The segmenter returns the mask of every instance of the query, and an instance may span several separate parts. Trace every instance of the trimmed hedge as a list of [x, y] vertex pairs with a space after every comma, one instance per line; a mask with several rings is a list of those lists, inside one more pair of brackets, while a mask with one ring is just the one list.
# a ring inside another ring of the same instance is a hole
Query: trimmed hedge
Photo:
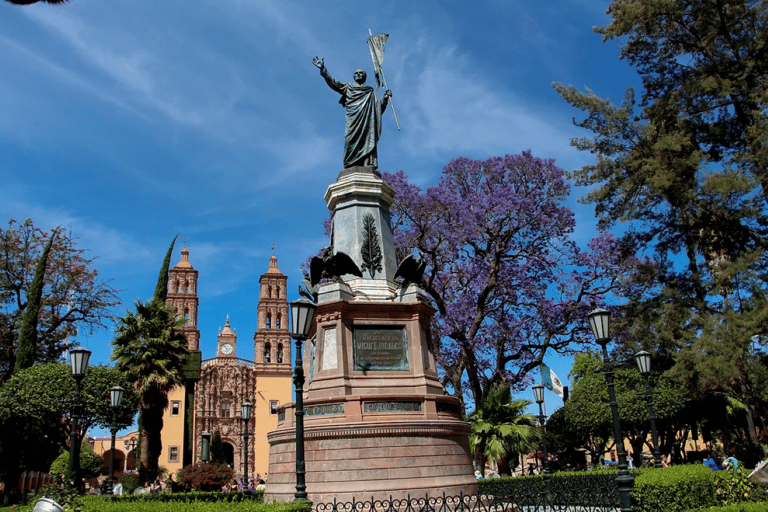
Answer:
[[[619, 506], [619, 497], [615, 484], [616, 470], [568, 472], [559, 472], [553, 475], [550, 484], [549, 504], [553, 506], [571, 507], [576, 506], [605, 508]], [[478, 481], [479, 493], [507, 499], [522, 507], [534, 507], [543, 505], [542, 499], [546, 494], [546, 485], [542, 474], [533, 476], [505, 477]]]
[[[712, 507], [733, 505], [738, 506], [760, 501], [758, 508], [762, 512], [768, 511], [768, 495], [765, 490], [747, 478], [750, 470], [744, 469], [712, 472], [706, 465], [678, 465], [662, 469], [646, 468], [631, 471], [635, 479], [633, 493], [633, 512], [684, 512]], [[551, 482], [551, 497], [553, 505], [607, 506], [612, 503], [618, 506], [618, 493], [608, 489], [615, 489], [614, 482], [618, 472], [613, 469], [581, 472], [563, 472], [553, 475]], [[487, 479], [478, 482], [479, 494], [510, 497], [517, 505], [533, 505], [541, 501], [541, 497], [545, 492], [543, 475]], [[743, 510], [752, 512], [752, 504]]]
[[[196, 494], [220, 494], [241, 495], [240, 499], [226, 500], [222, 495], [219, 501], [205, 501], [199, 500], [185, 501], [181, 500], [169, 501], [163, 501], [148, 499], [126, 499], [135, 497], [116, 497], [112, 501], [103, 496], [90, 496], [82, 497], [77, 500], [77, 511], [86, 512], [231, 512], [311, 512], [311, 503], [271, 503], [267, 504], [255, 499], [243, 499], [242, 493], [232, 492], [234, 493], [176, 493], [176, 496]], [[27, 511], [31, 512], [34, 502]], [[151, 495], [135, 496], [140, 498]], [[161, 495], [165, 493], [158, 493], [153, 496]], [[174, 496], [168, 492], [167, 495]]]
[[688, 512], [766, 512], [766, 503], [762, 502], [754, 502], [752, 503], [743, 503], [726, 506], [719, 506], [702, 508], [689, 511]]
[[[238, 491], [231, 492], [213, 491], [167, 492], [168, 491], [144, 494], [115, 496], [110, 500], [119, 503], [151, 502], [153, 503], [162, 502], [182, 502], [186, 503], [199, 502], [211, 502], [238, 503], [246, 501], [259, 503], [263, 503], [264, 493], [263, 489], [256, 491], [252, 491], [248, 494]], [[90, 496], [86, 499], [110, 501], [109, 497], [103, 496]]]
[[720, 510], [732, 505], [736, 511], [753, 509], [751, 503], [758, 502], [757, 510], [768, 511], [768, 496], [764, 489], [748, 478], [750, 470], [742, 468], [737, 470], [713, 471], [702, 464], [696, 465], [682, 465], [661, 469], [646, 469], [637, 477], [633, 492], [634, 512], [656, 512], [661, 509], [667, 512], [686, 512], [690, 510], [706, 510], [710, 507]]
[[633, 493], [633, 512], [654, 512], [661, 510], [668, 512], [684, 512], [688, 510], [717, 504], [714, 481], [715, 472], [706, 466], [700, 465], [678, 465], [660, 469], [647, 469], [642, 471], [636, 477]]

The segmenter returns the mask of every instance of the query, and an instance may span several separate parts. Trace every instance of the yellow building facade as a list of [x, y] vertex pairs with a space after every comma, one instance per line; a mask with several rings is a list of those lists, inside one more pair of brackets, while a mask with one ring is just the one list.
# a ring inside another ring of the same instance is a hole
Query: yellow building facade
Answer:
[[[245, 424], [241, 414], [241, 405], [247, 398], [253, 405], [252, 415], [248, 423], [248, 476], [265, 475], [268, 469], [268, 444], [266, 434], [277, 427], [277, 405], [292, 401], [292, 377], [290, 336], [288, 326], [287, 278], [277, 267], [277, 259], [274, 255], [270, 258], [268, 270], [260, 277], [257, 330], [253, 337], [255, 361], [237, 357], [237, 333], [227, 317], [224, 326], [218, 333], [215, 356], [202, 360], [196, 369], [190, 369], [186, 388], [176, 388], [169, 398], [169, 408], [165, 411], [162, 437], [163, 449], [159, 463], [172, 472], [200, 460], [202, 434], [220, 432], [227, 460], [239, 479], [245, 472], [244, 438]], [[189, 262], [189, 252], [186, 248], [182, 250], [182, 259], [169, 273], [169, 292], [166, 302], [187, 319], [185, 330], [192, 351], [199, 351], [200, 334], [197, 328], [199, 301], [197, 295], [197, 272]]]
[[[277, 406], [292, 401], [292, 372], [287, 293], [287, 277], [278, 269], [276, 255], [270, 258], [268, 270], [260, 276], [257, 330], [253, 337], [255, 361], [237, 357], [237, 333], [226, 317], [225, 326], [218, 332], [215, 356], [202, 360], [199, 344], [201, 335], [197, 326], [199, 309], [198, 288], [198, 272], [189, 261], [189, 251], [186, 247], [181, 250], [181, 260], [170, 270], [166, 303], [177, 315], [187, 320], [183, 329], [192, 355], [187, 362], [185, 385], [177, 387], [169, 395], [169, 404], [163, 415], [162, 446], [159, 464], [173, 474], [183, 467], [200, 460], [202, 432], [221, 433], [228, 465], [233, 468], [239, 480], [245, 471], [244, 440], [245, 423], [241, 414], [241, 405], [247, 398], [253, 405], [252, 415], [248, 423], [248, 476], [267, 475], [269, 448], [266, 434], [277, 427]], [[115, 454], [117, 459], [115, 471], [135, 470], [135, 447], [137, 432], [132, 432], [117, 439]], [[108, 472], [110, 438], [95, 438], [94, 450], [105, 459], [104, 475]]]

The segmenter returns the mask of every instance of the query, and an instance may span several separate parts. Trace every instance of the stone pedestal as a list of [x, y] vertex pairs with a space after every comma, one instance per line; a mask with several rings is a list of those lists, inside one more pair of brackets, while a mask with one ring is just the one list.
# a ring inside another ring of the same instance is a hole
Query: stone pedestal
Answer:
[[331, 242], [335, 252], [343, 252], [349, 255], [361, 269], [365, 268], [360, 249], [363, 243], [363, 226], [366, 216], [370, 216], [380, 242], [380, 247], [382, 252], [381, 269], [373, 274], [365, 270], [362, 275], [367, 279], [386, 279], [393, 280], [397, 266], [391, 228], [389, 209], [394, 197], [394, 191], [384, 182], [376, 171], [369, 167], [355, 167], [341, 172], [337, 181], [328, 187], [325, 197], [328, 207], [333, 213], [332, 236]]
[[[381, 302], [336, 300], [320, 304], [317, 311], [315, 336], [307, 343], [303, 357], [308, 381], [305, 387], [305, 452], [307, 493], [313, 502], [347, 501], [365, 499], [403, 498], [408, 496], [473, 494], [477, 491], [468, 439], [469, 425], [462, 420], [459, 400], [445, 394], [439, 381], [431, 351], [428, 326], [434, 310], [422, 302]], [[295, 490], [295, 436], [294, 407], [292, 403], [279, 407], [278, 428], [269, 434], [270, 458], [267, 499], [291, 501]], [[334, 294], [340, 289], [335, 283], [329, 286]]]
[[[306, 488], [310, 501], [323, 502], [399, 498], [410, 496], [476, 494], [477, 488], [469, 445], [469, 424], [462, 420], [459, 400], [446, 394], [437, 375], [429, 326], [434, 312], [424, 291], [414, 283], [404, 288], [393, 279], [397, 267], [388, 210], [393, 198], [392, 191], [371, 168], [356, 168], [343, 171], [325, 194], [329, 208], [334, 211], [332, 250], [345, 252], [362, 268], [361, 245], [372, 240], [361, 232], [362, 222], [374, 223], [381, 246], [381, 271], [327, 282], [320, 286], [312, 334], [304, 347], [304, 421]], [[266, 500], [292, 501], [296, 488], [295, 403], [278, 407], [278, 428], [268, 434], [270, 458]]]

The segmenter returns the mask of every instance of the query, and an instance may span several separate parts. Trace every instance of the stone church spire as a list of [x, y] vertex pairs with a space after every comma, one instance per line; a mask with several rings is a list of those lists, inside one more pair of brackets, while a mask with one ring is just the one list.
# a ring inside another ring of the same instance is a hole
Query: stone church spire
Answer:
[[267, 370], [291, 373], [291, 349], [289, 329], [289, 319], [287, 295], [287, 277], [277, 268], [277, 256], [271, 255], [268, 271], [260, 277], [259, 286], [260, 297], [258, 308], [257, 331], [254, 335], [254, 361], [258, 367]]
[[187, 337], [189, 350], [199, 350], [200, 332], [197, 325], [199, 303], [197, 293], [198, 271], [194, 269], [189, 260], [189, 251], [185, 246], [181, 252], [181, 260], [169, 272], [168, 294], [166, 300], [166, 305], [172, 307], [177, 318], [184, 317], [187, 324], [181, 329]]

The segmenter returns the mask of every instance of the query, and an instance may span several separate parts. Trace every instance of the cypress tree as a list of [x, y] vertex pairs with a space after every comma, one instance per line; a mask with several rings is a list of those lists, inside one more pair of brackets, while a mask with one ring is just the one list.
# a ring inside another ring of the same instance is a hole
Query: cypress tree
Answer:
[[[178, 233], [172, 241], [162, 264], [157, 282], [153, 300], [164, 305], [167, 295], [170, 262], [174, 246], [178, 236]], [[141, 483], [145, 483], [147, 480], [152, 479], [156, 476], [156, 468], [149, 468], [144, 466], [142, 461], [139, 470]], [[137, 421], [139, 432], [142, 432], [144, 421], [144, 409], [140, 408]], [[137, 445], [136, 453], [141, 454], [141, 436], [139, 436], [139, 441]], [[154, 460], [156, 466], [157, 461]]]
[[212, 463], [218, 463], [227, 464], [227, 459], [221, 434], [218, 428], [214, 433], [211, 440], [210, 451], [210, 459]]
[[160, 273], [158, 277], [154, 298], [154, 300], [165, 303], [167, 295], [169, 268], [173, 250], [178, 235], [176, 235], [173, 240], [168, 250], [162, 265]]
[[37, 328], [44, 284], [44, 280], [48, 257], [53, 243], [58, 233], [58, 227], [53, 232], [36, 266], [34, 277], [27, 296], [27, 305], [22, 322], [14, 371], [31, 367], [35, 362], [37, 349], [38, 335]]

